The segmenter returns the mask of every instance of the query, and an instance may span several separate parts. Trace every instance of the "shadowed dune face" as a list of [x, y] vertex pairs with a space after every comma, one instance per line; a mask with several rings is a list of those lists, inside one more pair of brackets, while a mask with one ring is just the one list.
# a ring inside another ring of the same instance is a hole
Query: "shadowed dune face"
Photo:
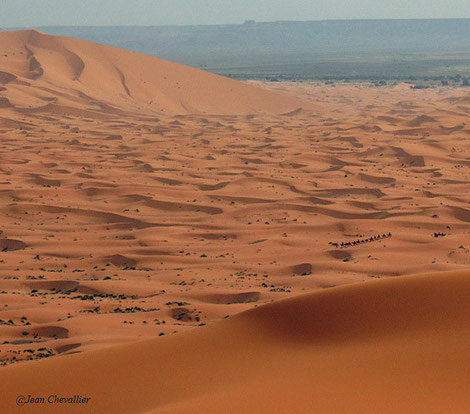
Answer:
[[245, 292], [241, 293], [236, 293], [232, 294], [232, 293], [225, 294], [221, 293], [217, 294], [211, 294], [201, 295], [199, 298], [200, 301], [216, 304], [225, 304], [244, 303], [248, 303], [257, 302], [260, 298], [260, 292]]
[[[469, 361], [468, 346], [470, 275], [468, 271], [445, 272], [376, 281], [335, 288], [287, 299], [253, 309], [213, 325], [172, 336], [52, 359], [3, 368], [0, 372], [0, 380], [3, 385], [0, 402], [9, 413], [23, 412], [25, 407], [16, 407], [15, 400], [19, 390], [26, 395], [38, 396], [56, 394], [63, 396], [78, 394], [91, 399], [89, 403], [67, 406], [68, 412], [93, 413], [263, 413], [284, 412], [307, 413], [317, 412], [360, 413], [444, 413], [465, 414], [468, 410]], [[39, 413], [63, 412], [60, 405], [38, 404], [33, 409]], [[77, 343], [71, 343], [59, 348], [59, 352], [76, 349]], [[180, 308], [178, 314], [187, 317], [187, 309]], [[110, 389], [119, 398], [109, 398]]]
[[[469, 140], [467, 91], [455, 89], [412, 90], [402, 85], [395, 88], [370, 88], [362, 85], [274, 84], [244, 84], [130, 52], [71, 39], [56, 38], [36, 32], [0, 33], [0, 85], [0, 364], [86, 351], [106, 346], [185, 331], [285, 297], [370, 279], [437, 270], [456, 270], [469, 267]], [[40, 335], [45, 327], [51, 327], [55, 336]], [[372, 238], [390, 232], [392, 237]]]

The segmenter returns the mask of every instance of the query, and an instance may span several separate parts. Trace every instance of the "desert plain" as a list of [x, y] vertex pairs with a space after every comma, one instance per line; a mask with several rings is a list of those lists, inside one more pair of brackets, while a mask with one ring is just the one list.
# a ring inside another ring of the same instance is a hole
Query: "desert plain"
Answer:
[[37, 31], [0, 32], [0, 355], [1, 405], [8, 412], [64, 412], [64, 406], [41, 404], [17, 407], [16, 395], [81, 395], [91, 398], [88, 404], [67, 405], [66, 412], [121, 413], [225, 412], [281, 413], [466, 413], [469, 407], [470, 245], [470, 90], [465, 88], [413, 89], [409, 83], [377, 88], [370, 84], [301, 82], [240, 82], [148, 56], [80, 40], [50, 36]]

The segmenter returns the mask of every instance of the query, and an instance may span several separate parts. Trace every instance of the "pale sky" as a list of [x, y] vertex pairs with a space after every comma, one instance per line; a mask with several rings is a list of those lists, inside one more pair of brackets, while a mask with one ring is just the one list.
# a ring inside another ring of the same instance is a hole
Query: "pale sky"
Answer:
[[53, 25], [177, 25], [241, 23], [249, 19], [260, 21], [293, 20], [356, 19], [423, 18], [470, 18], [470, 0], [287, 0], [283, 1], [261, 0], [0, 0], [0, 27], [33, 27]]

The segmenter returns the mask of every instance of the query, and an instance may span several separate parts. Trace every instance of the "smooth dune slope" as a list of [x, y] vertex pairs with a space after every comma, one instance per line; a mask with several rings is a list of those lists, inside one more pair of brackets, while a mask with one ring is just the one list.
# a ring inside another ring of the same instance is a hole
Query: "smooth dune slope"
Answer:
[[295, 110], [306, 104], [299, 100], [279, 93], [269, 91], [182, 65], [129, 51], [76, 39], [51, 36], [34, 30], [0, 33], [0, 85], [4, 89], [0, 106], [5, 108], [10, 107], [19, 111], [49, 112], [58, 114], [91, 116], [111, 114], [122, 110], [141, 113], [176, 114], [200, 113], [215, 114], [281, 113]]
[[207, 327], [168, 337], [4, 368], [0, 372], [2, 387], [0, 406], [9, 413], [22, 412], [64, 412], [60, 406], [41, 405], [16, 408], [15, 399], [18, 394], [38, 396], [79, 394], [91, 398], [89, 405], [67, 405], [67, 412], [116, 413], [401, 413], [467, 413], [469, 405], [468, 388], [470, 384], [469, 362], [470, 288], [470, 271], [459, 271], [394, 278], [340, 287], [287, 299], [253, 309]]

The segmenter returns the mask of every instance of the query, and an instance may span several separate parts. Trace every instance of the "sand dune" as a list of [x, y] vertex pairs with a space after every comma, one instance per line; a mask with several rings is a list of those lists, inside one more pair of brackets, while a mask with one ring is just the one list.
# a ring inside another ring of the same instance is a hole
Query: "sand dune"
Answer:
[[470, 271], [422, 275], [384, 280], [337, 288], [284, 300], [242, 313], [225, 321], [175, 336], [147, 341], [6, 368], [0, 371], [3, 387], [0, 405], [9, 412], [63, 412], [63, 406], [44, 404], [17, 408], [14, 400], [19, 393], [39, 397], [54, 394], [65, 396], [77, 394], [91, 398], [89, 404], [67, 405], [67, 412], [134, 413], [222, 413], [325, 412], [358, 413], [468, 413], [468, 387], [470, 383], [468, 345]]
[[[463, 96], [466, 90], [452, 89], [412, 91], [408, 89], [275, 83], [261, 86], [280, 89], [322, 109], [311, 112], [304, 110], [290, 116], [272, 114], [232, 115], [149, 115], [123, 110], [119, 112], [93, 112], [91, 119], [78, 113], [20, 111], [5, 107], [0, 114], [1, 149], [0, 158], [0, 291], [1, 365], [41, 357], [44, 347], [50, 355], [63, 355], [71, 344], [73, 353], [192, 329], [271, 301], [316, 290], [370, 279], [433, 271], [466, 269], [469, 265], [469, 129], [465, 128], [449, 134], [449, 130], [466, 122], [467, 115], [460, 112], [449, 98]], [[45, 326], [55, 326], [68, 330], [68, 338], [43, 337], [32, 330]], [[394, 134], [421, 116], [423, 136]], [[76, 111], [84, 110], [80, 96], [68, 105]], [[393, 236], [365, 242], [375, 235], [391, 232]], [[401, 113], [404, 101], [415, 109]], [[67, 95], [71, 89], [68, 83], [59, 93]], [[21, 61], [12, 60], [19, 74]]]
[[144, 114], [190, 114], [199, 113], [216, 114], [287, 113], [309, 105], [296, 98], [265, 90], [178, 64], [120, 49], [75, 39], [52, 36], [35, 30], [12, 32], [0, 32], [0, 41], [2, 52], [0, 56], [0, 83], [6, 88], [3, 92], [8, 100], [0, 101], [0, 107], [10, 107], [24, 113], [50, 113], [94, 118], [122, 111]]
[[[468, 90], [446, 88], [411, 90], [408, 84], [378, 89], [369, 85], [298, 83], [241, 83], [161, 60], [87, 42], [29, 31], [0, 34], [0, 366], [0, 379], [8, 384], [0, 401], [14, 412], [14, 393], [88, 393], [93, 399], [88, 412], [215, 412], [327, 412], [463, 412], [466, 358], [463, 331], [468, 319], [469, 222], [470, 142]], [[340, 287], [356, 282], [440, 271], [448, 273]], [[50, 405], [36, 408], [51, 412]]]

